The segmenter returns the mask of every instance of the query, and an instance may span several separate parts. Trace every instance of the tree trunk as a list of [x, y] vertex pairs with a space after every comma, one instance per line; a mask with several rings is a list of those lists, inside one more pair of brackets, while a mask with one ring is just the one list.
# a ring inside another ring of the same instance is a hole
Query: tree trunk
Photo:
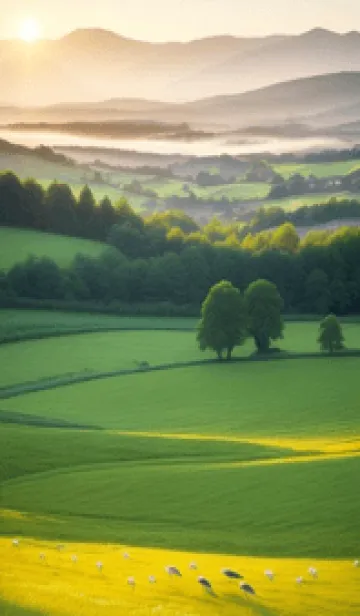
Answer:
[[226, 357], [227, 361], [230, 361], [232, 357], [232, 353], [233, 349], [232, 347], [227, 349], [227, 355]]

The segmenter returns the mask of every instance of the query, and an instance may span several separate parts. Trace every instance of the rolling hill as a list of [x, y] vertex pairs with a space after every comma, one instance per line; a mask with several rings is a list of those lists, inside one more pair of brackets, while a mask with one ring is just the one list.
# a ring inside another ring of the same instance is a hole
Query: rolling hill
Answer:
[[2, 77], [2, 89], [1, 98], [4, 104], [25, 106], [56, 103], [60, 101], [92, 101], [116, 98], [148, 98], [171, 101], [184, 101], [217, 94], [242, 92], [287, 80], [328, 73], [360, 69], [360, 32], [342, 34], [318, 28], [297, 36], [273, 36], [261, 38], [240, 38], [228, 36], [213, 37], [187, 42], [153, 43], [129, 39], [108, 31], [97, 29], [75, 30], [59, 40], [43, 40], [30, 47], [20, 41], [0, 41], [0, 70]]

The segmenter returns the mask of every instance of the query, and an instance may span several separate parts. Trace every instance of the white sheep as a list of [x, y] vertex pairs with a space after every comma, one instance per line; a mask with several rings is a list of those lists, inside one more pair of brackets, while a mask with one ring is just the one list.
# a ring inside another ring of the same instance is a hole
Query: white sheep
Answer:
[[19, 540], [17, 539], [13, 539], [12, 544], [14, 547], [18, 547], [19, 545]]
[[71, 560], [75, 565], [78, 561], [78, 559], [77, 555], [73, 555], [71, 556]]
[[198, 567], [196, 563], [195, 562], [191, 562], [189, 565], [189, 569], [191, 570], [195, 570], [194, 571], [198, 569]]
[[134, 589], [136, 584], [135, 579], [135, 578], [131, 576], [132, 577], [128, 577], [127, 582], [127, 584], [133, 588]]
[[310, 567], [308, 571], [310, 576], [314, 579], [317, 579], [318, 577], [318, 573], [316, 568], [312, 567]]
[[301, 576], [300, 576], [296, 578], [296, 582], [298, 585], [302, 585], [304, 581], [303, 577]]
[[156, 579], [155, 576], [151, 575], [149, 577], [149, 582], [150, 584], [154, 584], [156, 583]]
[[100, 573], [101, 571], [102, 573], [103, 567], [103, 563], [100, 561], [99, 560], [96, 564], [96, 566]]
[[354, 563], [354, 567], [358, 568], [359, 566], [359, 560], [355, 560]]
[[272, 570], [265, 570], [264, 573], [265, 577], [266, 577], [271, 581], [273, 581], [275, 576]]

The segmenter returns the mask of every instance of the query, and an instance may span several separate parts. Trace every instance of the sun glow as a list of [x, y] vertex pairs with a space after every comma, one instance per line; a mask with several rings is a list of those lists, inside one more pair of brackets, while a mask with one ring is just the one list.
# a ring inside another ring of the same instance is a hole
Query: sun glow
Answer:
[[24, 41], [28, 43], [34, 43], [39, 38], [40, 32], [40, 28], [39, 24], [37, 20], [32, 18], [28, 18], [21, 23], [19, 30], [19, 37]]

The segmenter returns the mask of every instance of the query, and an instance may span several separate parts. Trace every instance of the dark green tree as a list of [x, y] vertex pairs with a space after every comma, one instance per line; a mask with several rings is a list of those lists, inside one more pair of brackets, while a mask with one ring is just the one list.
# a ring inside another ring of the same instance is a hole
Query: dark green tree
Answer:
[[67, 235], [77, 235], [76, 205], [76, 200], [70, 188], [67, 184], [60, 184], [55, 181], [48, 187], [45, 198], [45, 202], [48, 230], [57, 233]]
[[330, 314], [321, 321], [320, 326], [320, 330], [318, 340], [321, 350], [326, 351], [333, 353], [340, 350], [344, 348], [344, 337], [342, 332], [342, 328], [337, 318], [334, 314]]
[[245, 300], [249, 333], [253, 336], [258, 352], [265, 353], [269, 351], [271, 341], [276, 340], [282, 337], [284, 323], [281, 315], [281, 311], [283, 307], [283, 300], [278, 291], [276, 285], [266, 280], [259, 279], [250, 284], [245, 293]]
[[79, 237], [92, 238], [96, 239], [95, 224], [95, 214], [96, 202], [91, 190], [86, 184], [81, 191], [79, 197], [76, 210], [76, 214], [78, 227], [78, 233]]
[[201, 350], [211, 349], [215, 351], [219, 359], [221, 359], [225, 350], [227, 360], [231, 359], [232, 353], [234, 348], [244, 343], [246, 336], [246, 319], [243, 298], [239, 290], [228, 281], [223, 280], [212, 287], [202, 305], [201, 314], [201, 318], [198, 327], [197, 339]]
[[309, 312], [320, 314], [326, 314], [330, 306], [331, 297], [330, 292], [329, 278], [322, 268], [316, 268], [310, 272], [305, 282], [305, 295], [306, 305]]

